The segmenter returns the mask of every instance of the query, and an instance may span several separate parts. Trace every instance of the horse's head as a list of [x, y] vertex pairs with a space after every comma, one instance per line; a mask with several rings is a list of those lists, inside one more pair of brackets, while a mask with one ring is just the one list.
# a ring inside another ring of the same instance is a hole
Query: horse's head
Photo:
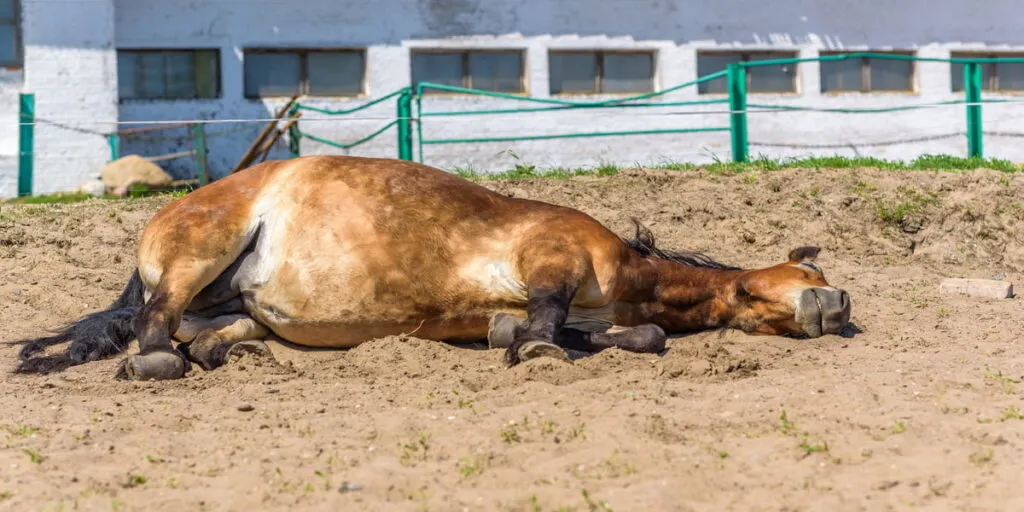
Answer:
[[851, 311], [851, 302], [848, 293], [829, 285], [822, 270], [814, 261], [821, 249], [814, 247], [801, 247], [790, 252], [787, 262], [774, 266], [744, 273], [735, 283], [735, 312], [731, 325], [752, 334], [809, 336], [813, 338], [828, 334], [838, 334], [849, 322]]

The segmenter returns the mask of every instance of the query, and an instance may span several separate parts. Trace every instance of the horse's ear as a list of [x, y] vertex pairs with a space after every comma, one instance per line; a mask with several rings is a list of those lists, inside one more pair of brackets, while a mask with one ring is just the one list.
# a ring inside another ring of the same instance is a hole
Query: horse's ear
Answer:
[[795, 262], [797, 263], [807, 261], [814, 261], [820, 252], [820, 247], [806, 246], [794, 249], [790, 252], [788, 257], [790, 262]]

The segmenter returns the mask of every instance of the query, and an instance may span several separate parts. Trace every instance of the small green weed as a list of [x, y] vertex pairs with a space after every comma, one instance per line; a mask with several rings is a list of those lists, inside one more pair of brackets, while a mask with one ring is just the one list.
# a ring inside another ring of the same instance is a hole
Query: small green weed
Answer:
[[39, 429], [32, 426], [17, 424], [0, 426], [0, 430], [3, 430], [7, 432], [13, 437], [30, 437], [39, 433]]
[[789, 435], [796, 430], [796, 424], [789, 419], [786, 411], [784, 409], [780, 416], [780, 432], [784, 435]]
[[1024, 416], [1019, 409], [1013, 406], [1010, 406], [1003, 411], [1002, 421], [1017, 420], [1024, 420]]
[[586, 504], [588, 508], [591, 512], [599, 511], [603, 511], [612, 512], [612, 509], [602, 500], [596, 500], [591, 497], [589, 491], [582, 489], [582, 495]]
[[519, 425], [515, 421], [511, 422], [499, 432], [499, 435], [506, 444], [519, 443], [523, 442], [519, 430]]
[[568, 434], [569, 438], [574, 439], [580, 439], [587, 440], [586, 427], [586, 423], [582, 423], [570, 429]]
[[403, 465], [408, 465], [416, 461], [422, 461], [427, 459], [430, 448], [430, 443], [431, 435], [427, 433], [421, 432], [416, 440], [409, 443], [400, 443], [402, 453], [400, 459]]
[[25, 454], [29, 456], [31, 462], [35, 464], [39, 464], [43, 462], [44, 458], [39, 452], [31, 449], [26, 448], [22, 450]]
[[465, 457], [459, 460], [458, 465], [459, 472], [462, 478], [468, 478], [472, 476], [482, 474], [485, 470], [491, 457], [480, 455], [476, 455], [469, 457]]
[[145, 484], [149, 480], [144, 475], [138, 474], [130, 474], [123, 485], [123, 487], [128, 488], [133, 488], [138, 487]]
[[808, 455], [815, 453], [821, 453], [829, 451], [828, 445], [826, 441], [810, 442], [808, 433], [803, 433], [801, 436], [802, 440], [799, 446]]

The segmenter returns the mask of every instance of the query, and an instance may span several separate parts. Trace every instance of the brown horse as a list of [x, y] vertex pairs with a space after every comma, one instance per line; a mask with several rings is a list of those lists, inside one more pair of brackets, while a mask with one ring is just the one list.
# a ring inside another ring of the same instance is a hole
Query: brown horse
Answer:
[[352, 347], [373, 338], [415, 332], [418, 337], [455, 342], [490, 340], [492, 346], [504, 347], [508, 365], [538, 356], [567, 357], [564, 348], [593, 351], [612, 346], [640, 352], [660, 352], [664, 347], [666, 333], [730, 327], [752, 333], [817, 337], [837, 333], [849, 322], [851, 304], [847, 293], [830, 286], [814, 261], [819, 249], [807, 246], [791, 251], [787, 262], [754, 271], [725, 266], [697, 253], [669, 252], [656, 248], [651, 234], [638, 225], [636, 239], [626, 241], [583, 212], [536, 201], [510, 198], [441, 170], [405, 161], [334, 156], [318, 156], [263, 163], [205, 186], [165, 206], [148, 222], [139, 242], [137, 267], [121, 297], [106, 310], [88, 315], [53, 336], [22, 341], [22, 368], [30, 368], [35, 354], [50, 345], [69, 342], [65, 357], [71, 365], [120, 353], [136, 337], [141, 352], [124, 360], [118, 374], [133, 379], [181, 378], [194, 362], [209, 370], [222, 365], [233, 350], [267, 350], [260, 340], [272, 333], [287, 341], [308, 347]]

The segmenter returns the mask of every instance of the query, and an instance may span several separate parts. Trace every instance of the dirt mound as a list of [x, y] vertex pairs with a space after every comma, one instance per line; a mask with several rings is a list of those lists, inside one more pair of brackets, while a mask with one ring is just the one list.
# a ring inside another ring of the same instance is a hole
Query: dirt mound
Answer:
[[[0, 343], [0, 386], [0, 510], [64, 509], [105, 510], [257, 509], [390, 510], [698, 510], [906, 508], [1010, 510], [1024, 506], [1017, 483], [1024, 448], [1022, 392], [1024, 312], [1018, 300], [991, 300], [941, 294], [936, 288], [942, 277], [986, 277], [1024, 283], [1024, 178], [992, 171], [947, 173], [820, 169], [741, 174], [632, 170], [613, 177], [486, 183], [499, 192], [577, 207], [627, 236], [634, 217], [649, 226], [663, 248], [698, 250], [730, 264], [757, 266], [779, 263], [792, 247], [813, 244], [825, 248], [819, 260], [830, 282], [851, 292], [854, 330], [813, 340], [749, 336], [731, 330], [671, 338], [664, 356], [611, 350], [565, 362], [539, 359], [506, 370], [501, 350], [447, 344], [408, 336], [383, 338], [349, 350], [311, 350], [270, 341], [277, 363], [247, 358], [212, 372], [197, 371], [178, 382], [137, 383], [112, 380], [119, 357], [43, 376], [13, 374], [17, 348]], [[114, 300], [134, 267], [137, 238], [145, 222], [166, 198], [44, 206], [0, 204], [0, 342], [35, 336]]]
[[659, 363], [658, 375], [668, 378], [686, 377], [691, 378], [710, 377], [714, 376], [736, 378], [753, 376], [761, 367], [761, 357], [749, 346], [756, 344], [756, 341], [739, 342], [705, 336], [701, 336], [702, 339], [678, 339], [670, 346], [667, 354]]
[[817, 244], [837, 257], [865, 259], [874, 265], [901, 262], [937, 262], [955, 264], [999, 265], [1016, 272], [1024, 269], [1024, 241], [1017, 226], [1024, 218], [1024, 177], [985, 169], [968, 173], [913, 171], [894, 172], [868, 169], [806, 169], [724, 175], [703, 171], [683, 172], [635, 169], [607, 178], [582, 178], [541, 185], [512, 181], [498, 182], [496, 189], [510, 195], [553, 201], [584, 210], [622, 234], [631, 232], [630, 216], [643, 221], [666, 244], [704, 252], [746, 265], [766, 263], [750, 259], [757, 255], [774, 258], [782, 257], [789, 248], [805, 244]]

